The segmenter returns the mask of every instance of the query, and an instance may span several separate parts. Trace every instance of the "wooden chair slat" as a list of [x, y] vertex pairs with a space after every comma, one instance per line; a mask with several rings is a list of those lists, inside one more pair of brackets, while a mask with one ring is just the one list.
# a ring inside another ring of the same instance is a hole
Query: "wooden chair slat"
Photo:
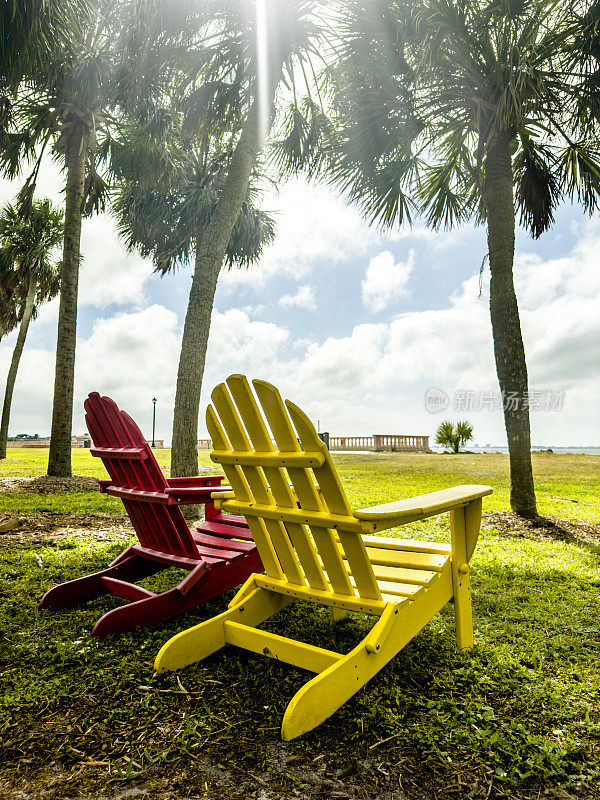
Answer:
[[[255, 379], [253, 385], [277, 446], [279, 450], [292, 454], [299, 452], [299, 446], [279, 392], [272, 385]], [[306, 526], [300, 523], [286, 519], [286, 526], [299, 558], [309, 585], [320, 590], [327, 590], [328, 583]], [[304, 497], [309, 497], [312, 504], [320, 508], [318, 501], [314, 499], [314, 489], [307, 470], [300, 468], [287, 468], [288, 476], [294, 487], [301, 485]], [[297, 508], [297, 501], [288, 483], [282, 475], [281, 482], [273, 483], [273, 492], [276, 499], [284, 507]]]
[[253, 542], [245, 541], [238, 541], [229, 537], [214, 536], [203, 532], [198, 534], [194, 535], [194, 539], [197, 544], [211, 547], [219, 549], [232, 550], [242, 552], [247, 552], [253, 549], [255, 546]]
[[[304, 450], [312, 452], [321, 452], [324, 460], [321, 466], [313, 470], [318, 485], [321, 490], [323, 499], [329, 512], [335, 515], [352, 517], [352, 512], [326, 446], [319, 438], [312, 424], [303, 411], [290, 401], [286, 401], [287, 408]], [[356, 587], [360, 595], [367, 598], [380, 599], [380, 594], [370, 561], [361, 538], [344, 532], [342, 527], [339, 534], [339, 540], [350, 563], [352, 572], [356, 580]], [[336, 582], [339, 581], [338, 563], [330, 565], [336, 573]], [[324, 557], [324, 562], [329, 575], [327, 562]]]
[[[226, 434], [233, 447], [243, 447], [247, 453], [253, 448], [249, 435], [253, 422], [250, 409], [244, 407], [244, 396], [240, 394], [241, 408], [236, 407], [225, 384], [221, 384], [213, 392], [211, 396], [215, 408], [221, 420]], [[303, 583], [303, 577], [295, 554], [291, 546], [284, 526], [278, 520], [264, 519], [264, 526], [283, 572], [293, 583]], [[261, 467], [251, 463], [239, 465], [255, 501], [261, 504], [274, 506], [274, 499], [267, 480]], [[260, 429], [255, 429], [251, 434], [260, 438]], [[241, 418], [240, 413], [246, 416]]]
[[[253, 383], [266, 416], [280, 449], [290, 447], [294, 453], [299, 450], [297, 438], [285, 407], [277, 391], [266, 382], [254, 381]], [[309, 528], [321, 557], [331, 587], [338, 593], [354, 594], [331, 531], [325, 526], [310, 524]], [[287, 523], [294, 522], [303, 523], [301, 516], [304, 511], [315, 511], [324, 516], [328, 510], [322, 503], [314, 483], [306, 469], [289, 467], [287, 471], [295, 491], [301, 511], [293, 510], [287, 515], [285, 509], [279, 509]], [[313, 550], [313, 557], [308, 567], [312, 573], [314, 582], [309, 581], [310, 585], [320, 589], [327, 588], [326, 580], [309, 538], [305, 537], [303, 543], [305, 550]]]
[[417, 552], [430, 553], [442, 555], [449, 555], [451, 552], [451, 545], [443, 542], [432, 542], [413, 539], [402, 539], [389, 536], [363, 535], [363, 539], [367, 546], [396, 550], [402, 550], [410, 552]]
[[[253, 452], [252, 458], [261, 465], [266, 485], [269, 489], [274, 505], [288, 507], [296, 507], [285, 472], [277, 462], [277, 458], [281, 459], [285, 454], [275, 453], [273, 445], [249, 385], [245, 377], [236, 375], [229, 378], [227, 383], [233, 400], [254, 448], [259, 448], [259, 452]], [[290, 581], [297, 584], [305, 584], [305, 577], [289, 535], [289, 527], [276, 520], [265, 520], [265, 524], [284, 572]], [[264, 454], [274, 457], [265, 464]], [[247, 465], [252, 468], [250, 459]], [[215, 460], [220, 461], [218, 453]]]
[[377, 579], [381, 579], [401, 582], [405, 583], [425, 586], [429, 584], [436, 573], [424, 570], [412, 569], [404, 569], [396, 566], [374, 565], [374, 572]]
[[365, 542], [368, 557], [374, 564], [387, 564], [399, 567], [421, 569], [436, 571], [441, 571], [445, 565], [448, 559], [448, 555], [415, 552], [376, 547], [371, 547], [369, 543]]
[[[283, 570], [263, 521], [249, 516], [247, 520], [248, 526], [257, 545], [266, 572], [273, 577], [283, 578]], [[236, 495], [248, 503], [253, 502], [253, 495], [241, 467], [234, 465], [223, 464], [223, 468], [226, 478]], [[215, 446], [219, 449], [224, 450], [232, 449], [227, 436], [214, 409], [209, 405], [206, 414], [207, 429]]]
[[[425, 591], [425, 586], [413, 584], [398, 582], [394, 580], [387, 581], [379, 578], [380, 577], [375, 570], [376, 577], [378, 578], [378, 585], [380, 592], [385, 593], [388, 595], [396, 595], [402, 597], [406, 597], [410, 599], [414, 599]], [[354, 584], [353, 577], [350, 581]]]
[[305, 451], [319, 453], [323, 456], [323, 465], [313, 470], [318, 484], [322, 491], [324, 500], [329, 511], [334, 514], [352, 516], [352, 511], [349, 504], [332, 462], [328, 449], [318, 436], [313, 425], [301, 409], [288, 400], [286, 406], [299, 437], [301, 445]]

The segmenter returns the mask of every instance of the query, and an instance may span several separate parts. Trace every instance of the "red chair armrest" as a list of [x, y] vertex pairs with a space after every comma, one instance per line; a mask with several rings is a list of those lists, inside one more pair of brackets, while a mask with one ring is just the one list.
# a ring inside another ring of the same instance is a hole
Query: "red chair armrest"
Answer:
[[171, 486], [165, 489], [165, 494], [178, 504], [203, 504], [211, 502], [211, 494], [214, 490], [214, 486]]
[[112, 480], [108, 479], [100, 479], [98, 482], [99, 486], [99, 490], [101, 493], [105, 493], [107, 488], [115, 483]]

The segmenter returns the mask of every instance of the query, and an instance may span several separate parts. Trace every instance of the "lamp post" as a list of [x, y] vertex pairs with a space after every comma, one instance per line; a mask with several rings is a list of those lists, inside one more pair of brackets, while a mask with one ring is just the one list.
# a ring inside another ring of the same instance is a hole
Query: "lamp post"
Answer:
[[155, 396], [152, 400], [153, 404], [153, 412], [152, 435], [152, 443], [151, 445], [153, 449], [155, 446], [155, 429], [156, 411], [156, 407], [157, 399]]

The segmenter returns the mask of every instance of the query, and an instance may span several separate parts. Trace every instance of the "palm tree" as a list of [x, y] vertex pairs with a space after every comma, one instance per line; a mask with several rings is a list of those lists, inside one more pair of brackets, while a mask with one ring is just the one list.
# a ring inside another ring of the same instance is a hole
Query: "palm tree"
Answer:
[[122, 107], [138, 101], [150, 90], [164, 55], [162, 51], [171, 34], [167, 26], [160, 31], [170, 4], [159, 0], [104, 0], [90, 4], [73, 2], [66, 24], [54, 25], [51, 36], [45, 37], [43, 58], [25, 66], [12, 112], [16, 130], [6, 133], [1, 160], [5, 174], [14, 178], [26, 159], [34, 159], [35, 165], [19, 196], [19, 210], [25, 218], [30, 211], [36, 180], [44, 152], [50, 145], [53, 156], [63, 163], [66, 174], [63, 249], [54, 392], [48, 475], [71, 475], [71, 438], [73, 399], [81, 225], [84, 216], [103, 209], [108, 187], [97, 169], [102, 153], [102, 141], [119, 122], [118, 113]]
[[[202, 136], [184, 124], [186, 118], [178, 109], [186, 104], [184, 99], [174, 97], [174, 104], [155, 110], [149, 120], [133, 121], [123, 130], [120, 139], [112, 145], [111, 164], [119, 185], [113, 206], [121, 233], [129, 250], [136, 249], [153, 260], [156, 270], [164, 274], [193, 259], [197, 262], [200, 245], [217, 203], [220, 189], [231, 155], [230, 132], [222, 131], [212, 136]], [[196, 267], [192, 279], [181, 351], [174, 417], [174, 444], [171, 455], [171, 471], [173, 475], [196, 474], [198, 469], [196, 443], [201, 386], [201, 381], [180, 383], [187, 372], [189, 353], [197, 353], [204, 364], [214, 299], [205, 290], [204, 274]], [[273, 238], [273, 222], [270, 216], [256, 207], [258, 191], [254, 180], [250, 185], [226, 249], [225, 261], [228, 266], [247, 266], [258, 259], [263, 249]]]
[[188, 98], [184, 124], [187, 130], [194, 130], [198, 142], [205, 141], [217, 134], [225, 137], [224, 168], [219, 174], [219, 186], [214, 185], [215, 201], [210, 214], [195, 235], [195, 257], [194, 282], [186, 316], [178, 371], [172, 446], [173, 450], [172, 475], [194, 475], [197, 470], [197, 436], [199, 399], [204, 369], [207, 337], [218, 278], [236, 237], [236, 227], [245, 204], [253, 200], [252, 179], [256, 172], [265, 135], [281, 97], [282, 87], [293, 85], [296, 73], [311, 68], [311, 58], [319, 57], [320, 22], [314, 13], [319, 0], [206, 0], [201, 7], [196, 45], [188, 50], [181, 72], [189, 78], [182, 83]]
[[50, 200], [42, 200], [34, 203], [28, 218], [24, 221], [12, 205], [7, 205], [0, 215], [0, 285], [7, 288], [12, 294], [16, 318], [20, 320], [19, 330], [6, 382], [0, 427], [0, 459], [5, 458], [12, 398], [19, 365], [30, 322], [41, 304], [57, 295], [59, 290], [59, 263], [52, 258], [52, 253], [62, 242], [63, 213], [52, 206]]
[[473, 427], [467, 420], [459, 421], [455, 424], [450, 420], [446, 420], [441, 422], [437, 429], [435, 437], [435, 442], [440, 445], [446, 447], [450, 447], [454, 453], [459, 453], [461, 447], [469, 441], [473, 439]]
[[[289, 168], [328, 169], [330, 179], [375, 222], [387, 227], [409, 221], [415, 212], [424, 214], [430, 227], [450, 227], [472, 218], [486, 225], [491, 278], [490, 309], [497, 374], [504, 401], [504, 416], [510, 456], [512, 510], [529, 518], [537, 515], [530, 449], [530, 428], [527, 401], [528, 377], [513, 275], [516, 218], [536, 238], [552, 225], [554, 210], [563, 198], [578, 200], [590, 214], [597, 208], [600, 195], [600, 156], [597, 125], [600, 120], [599, 3], [517, 0], [340, 0], [336, 21], [340, 37], [329, 77], [333, 118], [326, 121], [310, 107], [301, 120], [292, 117], [288, 135], [281, 144], [280, 158]], [[320, 161], [305, 157], [306, 141], [320, 141]]]

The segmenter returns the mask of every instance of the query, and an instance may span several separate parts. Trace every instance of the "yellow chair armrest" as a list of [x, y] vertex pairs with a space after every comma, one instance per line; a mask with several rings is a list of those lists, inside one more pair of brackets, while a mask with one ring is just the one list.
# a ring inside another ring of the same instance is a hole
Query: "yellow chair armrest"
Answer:
[[365, 523], [372, 523], [365, 527], [370, 530], [380, 530], [441, 513], [464, 505], [473, 500], [479, 499], [492, 493], [492, 488], [484, 485], [463, 485], [402, 500], [361, 509], [354, 511], [355, 517]]
[[221, 501], [235, 498], [235, 493], [230, 490], [228, 491], [219, 491], [211, 492], [211, 498], [214, 503], [216, 509], [221, 510], [220, 500]]

